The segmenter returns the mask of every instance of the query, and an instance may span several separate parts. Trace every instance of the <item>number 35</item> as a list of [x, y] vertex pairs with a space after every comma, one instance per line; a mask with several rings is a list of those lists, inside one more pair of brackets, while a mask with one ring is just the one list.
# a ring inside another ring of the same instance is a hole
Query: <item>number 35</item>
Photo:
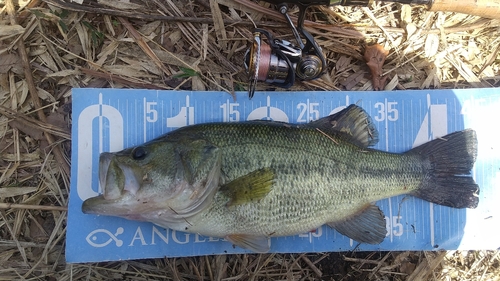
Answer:
[[384, 103], [380, 102], [376, 102], [378, 103], [375, 103], [375, 107], [378, 111], [378, 114], [373, 118], [377, 121], [385, 121], [387, 117], [388, 122], [389, 121], [397, 121], [399, 117], [399, 113], [396, 107], [397, 106], [397, 102], [388, 102]]

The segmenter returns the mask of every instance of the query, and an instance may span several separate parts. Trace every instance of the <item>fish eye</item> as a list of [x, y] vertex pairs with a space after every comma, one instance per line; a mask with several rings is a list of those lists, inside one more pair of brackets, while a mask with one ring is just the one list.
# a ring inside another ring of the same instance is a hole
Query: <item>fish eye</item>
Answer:
[[132, 158], [135, 160], [142, 160], [146, 157], [147, 153], [146, 149], [144, 147], [140, 146], [135, 148], [134, 148], [132, 152]]

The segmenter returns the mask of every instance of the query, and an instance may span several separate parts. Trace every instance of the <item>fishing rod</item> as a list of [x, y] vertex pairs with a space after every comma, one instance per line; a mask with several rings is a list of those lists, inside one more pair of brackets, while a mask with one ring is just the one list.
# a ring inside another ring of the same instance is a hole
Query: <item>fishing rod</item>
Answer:
[[[296, 44], [289, 41], [276, 38], [267, 30], [258, 28], [254, 30], [252, 45], [245, 55], [245, 64], [249, 77], [249, 98], [253, 98], [257, 82], [266, 82], [282, 88], [289, 88], [294, 84], [296, 79], [304, 81], [313, 80], [318, 78], [325, 73], [327, 69], [326, 60], [319, 46], [312, 35], [304, 29], [305, 12], [309, 6], [318, 5], [329, 6], [333, 5], [348, 6], [368, 6], [373, 0], [263, 0], [277, 6], [279, 11], [285, 18], [295, 38]], [[500, 0], [389, 0], [388, 2], [424, 6], [430, 11], [440, 11], [464, 13], [489, 18], [500, 19]], [[300, 7], [296, 26], [288, 14], [288, 3]]]

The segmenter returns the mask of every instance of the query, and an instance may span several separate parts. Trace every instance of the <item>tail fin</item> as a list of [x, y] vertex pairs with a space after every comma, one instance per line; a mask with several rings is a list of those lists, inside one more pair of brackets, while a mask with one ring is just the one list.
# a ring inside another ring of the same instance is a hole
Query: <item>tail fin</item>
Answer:
[[458, 208], [476, 208], [479, 201], [479, 187], [475, 182], [470, 173], [476, 159], [477, 153], [477, 142], [475, 130], [467, 129], [462, 131], [452, 133], [424, 144], [409, 151], [411, 154], [415, 153], [421, 155], [422, 159], [429, 169], [426, 177], [419, 188], [413, 195], [433, 203]]

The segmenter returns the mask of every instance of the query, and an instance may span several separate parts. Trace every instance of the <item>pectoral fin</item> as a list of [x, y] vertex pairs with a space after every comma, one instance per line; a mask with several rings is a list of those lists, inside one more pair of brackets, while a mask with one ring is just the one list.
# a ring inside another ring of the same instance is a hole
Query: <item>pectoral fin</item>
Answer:
[[240, 177], [222, 186], [220, 190], [226, 194], [230, 199], [226, 206], [231, 206], [244, 204], [264, 198], [271, 190], [274, 180], [275, 174], [273, 170], [269, 168], [262, 168]]
[[267, 253], [270, 249], [270, 242], [268, 237], [262, 236], [257, 236], [241, 234], [236, 234], [232, 235], [229, 235], [225, 237], [228, 241], [239, 247], [250, 250], [257, 253]]
[[387, 231], [384, 216], [381, 210], [376, 205], [370, 205], [361, 212], [343, 221], [328, 223], [329, 226], [335, 229], [342, 234], [352, 239], [362, 243], [374, 244], [378, 244], [382, 242], [386, 236]]

